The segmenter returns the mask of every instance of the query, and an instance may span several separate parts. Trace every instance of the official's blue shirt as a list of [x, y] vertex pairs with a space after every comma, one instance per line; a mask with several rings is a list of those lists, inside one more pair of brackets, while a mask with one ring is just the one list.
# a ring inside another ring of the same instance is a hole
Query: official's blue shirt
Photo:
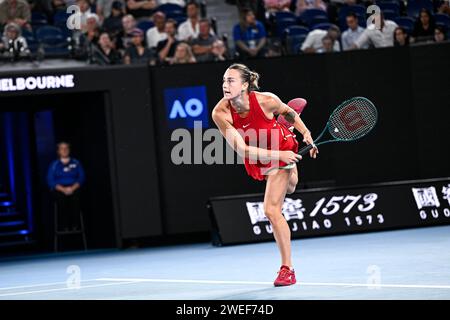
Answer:
[[254, 40], [257, 42], [261, 39], [266, 37], [266, 31], [263, 24], [261, 22], [257, 21], [255, 26], [248, 27], [247, 29], [243, 30], [242, 30], [240, 25], [239, 24], [235, 25], [233, 31], [233, 35], [234, 41], [236, 41], [240, 40], [247, 43], [252, 40]]
[[57, 184], [65, 186], [72, 185], [76, 183], [83, 184], [85, 179], [85, 176], [83, 168], [80, 162], [74, 158], [70, 158], [69, 162], [67, 164], [63, 164], [61, 160], [59, 159], [52, 162], [49, 168], [47, 176], [47, 182], [50, 188], [54, 189]]

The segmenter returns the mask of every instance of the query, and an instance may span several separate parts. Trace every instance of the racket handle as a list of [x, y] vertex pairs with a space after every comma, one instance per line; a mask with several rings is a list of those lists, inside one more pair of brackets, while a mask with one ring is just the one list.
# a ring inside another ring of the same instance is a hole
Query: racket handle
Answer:
[[313, 150], [314, 144], [309, 144], [311, 145], [308, 145], [302, 148], [298, 153], [299, 154], [302, 156], [303, 156], [308, 153], [312, 148]]

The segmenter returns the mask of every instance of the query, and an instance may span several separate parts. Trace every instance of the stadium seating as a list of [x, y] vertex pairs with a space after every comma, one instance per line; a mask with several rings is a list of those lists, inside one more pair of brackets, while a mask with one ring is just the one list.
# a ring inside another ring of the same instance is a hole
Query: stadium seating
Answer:
[[305, 27], [301, 26], [293, 26], [286, 28], [284, 34], [285, 40], [285, 44], [286, 52], [289, 54], [294, 54], [299, 53], [300, 50], [299, 50], [302, 44], [306, 38], [308, 33], [309, 33], [309, 29]]
[[323, 18], [328, 20], [328, 17], [326, 12], [322, 10], [318, 9], [306, 9], [298, 18], [298, 22], [309, 27], [314, 23], [314, 19], [318, 19], [319, 17], [323, 17]]
[[137, 23], [137, 28], [141, 29], [144, 33], [149, 29], [153, 27], [154, 25], [154, 23], [152, 21], [148, 20], [142, 20]]
[[296, 19], [290, 18], [283, 18], [285, 19], [277, 20], [276, 23], [277, 36], [280, 38], [281, 38], [285, 29], [292, 26], [296, 25], [297, 22]]
[[312, 27], [312, 30], [320, 29], [323, 30], [328, 30], [332, 25], [333, 27], [333, 24], [328, 22], [324, 22], [326, 23], [321, 23], [317, 24]]
[[434, 17], [436, 25], [442, 26], [443, 27], [448, 31], [450, 31], [450, 17], [447, 15], [438, 13], [434, 15]]
[[405, 29], [408, 34], [411, 34], [414, 27], [414, 19], [413, 19], [410, 17], [398, 17], [398, 18], [394, 20], [397, 24]]
[[429, 0], [411, 0], [413, 1], [408, 1], [407, 8], [407, 13], [409, 17], [417, 18], [421, 9], [425, 8], [433, 12], [433, 5], [431, 1]]
[[39, 28], [36, 32], [36, 38], [43, 46], [46, 55], [58, 55], [67, 54], [69, 51], [67, 47], [68, 42], [66, 37], [60, 28], [53, 26], [44, 26]]

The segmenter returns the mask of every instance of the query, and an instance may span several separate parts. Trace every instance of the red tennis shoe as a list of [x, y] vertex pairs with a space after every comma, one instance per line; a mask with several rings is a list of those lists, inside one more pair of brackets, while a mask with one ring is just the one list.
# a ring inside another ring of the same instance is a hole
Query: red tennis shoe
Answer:
[[296, 283], [295, 271], [290, 269], [288, 266], [282, 265], [275, 281], [274, 282], [274, 286], [287, 286], [292, 285]]

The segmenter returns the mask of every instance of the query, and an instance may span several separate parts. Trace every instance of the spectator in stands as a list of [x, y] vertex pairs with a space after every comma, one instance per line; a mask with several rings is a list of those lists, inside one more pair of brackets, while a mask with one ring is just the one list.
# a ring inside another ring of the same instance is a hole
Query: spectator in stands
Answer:
[[103, 22], [102, 26], [103, 30], [107, 31], [111, 36], [115, 38], [120, 32], [122, 28], [122, 19], [124, 15], [125, 10], [124, 9], [124, 5], [119, 1], [114, 1], [111, 6], [111, 13]]
[[213, 57], [212, 60], [215, 61], [224, 61], [230, 59], [230, 57], [228, 53], [228, 51], [223, 41], [219, 39], [218, 39], [213, 43], [211, 53]]
[[100, 34], [99, 21], [99, 17], [94, 13], [92, 13], [87, 16], [85, 28], [84, 27], [83, 32], [85, 39], [89, 42], [87, 43], [92, 43], [96, 44], [98, 41]]
[[437, 13], [445, 14], [450, 16], [450, 2], [449, 0], [445, 0], [440, 3], [437, 10]]
[[266, 36], [266, 31], [264, 25], [259, 21], [257, 21], [254, 12], [251, 10], [244, 10], [244, 21], [234, 26], [233, 31], [233, 35], [236, 47], [236, 50], [242, 58], [257, 57], [263, 57], [265, 53], [265, 46], [267, 41]]
[[150, 49], [146, 48], [143, 42], [144, 38], [144, 34], [142, 30], [135, 28], [131, 33], [132, 39], [132, 43], [125, 53], [124, 60], [124, 64], [151, 64], [153, 60], [154, 56]]
[[188, 44], [184, 42], [180, 42], [177, 46], [175, 52], [174, 57], [169, 60], [169, 64], [179, 64], [194, 63], [197, 61], [196, 60], [190, 46]]
[[340, 35], [340, 30], [337, 26], [333, 25], [327, 30], [329, 31], [318, 29], [309, 32], [306, 38], [301, 47], [301, 51], [305, 53], [314, 53], [319, 51], [323, 51], [323, 45], [322, 38], [328, 35], [333, 41], [333, 51], [340, 51], [339, 39]]
[[[124, 4], [124, 0], [97, 0], [96, 3], [96, 12], [99, 17], [101, 22], [102, 22], [112, 14], [112, 10], [114, 2], [115, 3], [119, 3], [123, 6]], [[117, 4], [116, 4], [116, 8], [117, 8]]]
[[185, 0], [158, 0], [159, 5], [168, 4], [166, 3], [176, 4], [182, 7], [185, 7], [186, 3], [185, 4]]
[[435, 26], [434, 18], [432, 17], [431, 12], [427, 9], [421, 9], [420, 11], [419, 18], [416, 20], [412, 34], [413, 42], [422, 42], [433, 41]]
[[66, 142], [60, 142], [57, 146], [58, 159], [51, 163], [47, 175], [47, 182], [52, 194], [52, 197], [56, 203], [58, 208], [58, 215], [57, 219], [59, 223], [58, 229], [60, 230], [66, 231], [79, 229], [80, 216], [80, 189], [85, 180], [85, 176], [83, 168], [81, 164], [77, 159], [70, 157], [70, 145]]
[[156, 49], [156, 51], [158, 54], [160, 62], [163, 63], [169, 62], [170, 58], [174, 56], [176, 48], [179, 42], [176, 37], [176, 21], [172, 19], [168, 19], [165, 24], [165, 32], [167, 35], [167, 39], [158, 42]]
[[211, 26], [210, 28], [210, 23], [208, 19], [201, 19], [199, 23], [200, 27], [199, 28], [199, 35], [191, 41], [192, 50], [194, 54], [197, 61], [199, 62], [208, 61], [212, 61], [214, 57], [213, 57], [211, 53], [213, 44], [217, 39], [216, 35], [211, 35], [210, 32]]
[[153, 21], [155, 26], [147, 30], [146, 34], [147, 44], [148, 48], [156, 48], [158, 42], [167, 39], [167, 35], [165, 32], [165, 26], [166, 18], [165, 13], [157, 11], [153, 16]]
[[326, 53], [335, 52], [335, 50], [334, 45], [335, 41], [331, 36], [327, 35], [325, 35], [322, 39], [322, 47], [317, 50], [317, 53]]
[[0, 4], [0, 25], [4, 25], [13, 22], [22, 27], [30, 28], [29, 23], [31, 20], [31, 12], [28, 3], [24, 0], [4, 0]]
[[127, 12], [132, 15], [135, 19], [146, 18], [150, 16], [153, 12], [153, 11], [157, 6], [158, 5], [156, 0], [125, 0], [126, 4]]
[[264, 21], [263, 18], [265, 19], [263, 10], [264, 11], [265, 10], [263, 5], [262, 0], [235, 0], [238, 9], [239, 15], [239, 20], [242, 24], [245, 20], [246, 13], [249, 9], [250, 10], [256, 15], [254, 16], [260, 18], [257, 20], [261, 21]]
[[280, 11], [290, 11], [290, 8], [292, 0], [264, 0], [264, 5], [266, 12], [272, 13]]
[[326, 12], [327, 8], [327, 5], [321, 0], [297, 0], [296, 9], [295, 14], [299, 15], [305, 11], [307, 9], [312, 9], [312, 8], [316, 9], [320, 9]]
[[[341, 38], [342, 42], [342, 47], [344, 51], [349, 50], [351, 49], [355, 42], [357, 40], [364, 30], [365, 29], [360, 26], [359, 27], [358, 19], [357, 15], [353, 12], [349, 12], [346, 17], [346, 23], [348, 27], [349, 28], [345, 31], [344, 31]], [[366, 44], [364, 48], [365, 50], [368, 46]]]
[[436, 42], [443, 42], [447, 40], [446, 34], [444, 28], [440, 26], [435, 27], [434, 40]]
[[197, 37], [199, 33], [199, 19], [200, 21], [199, 7], [198, 2], [192, 1], [187, 4], [186, 8], [187, 12], [187, 20], [179, 25], [178, 30], [178, 39], [181, 41], [189, 41]]
[[112, 42], [110, 37], [108, 33], [106, 32], [102, 32], [99, 38], [98, 45], [98, 46], [100, 53], [96, 58], [101, 59], [102, 64], [110, 65], [119, 64], [121, 63], [121, 59], [120, 54], [114, 47], [114, 43]]
[[86, 26], [88, 16], [92, 13], [91, 11], [90, 4], [88, 0], [77, 0], [76, 3], [76, 4], [80, 9], [81, 29], [84, 30]]
[[122, 19], [122, 29], [118, 34], [115, 42], [116, 48], [122, 50], [122, 49], [126, 49], [130, 46], [131, 42], [131, 37], [132, 39], [131, 32], [135, 29], [136, 25], [136, 21], [132, 15], [130, 14], [126, 14]]
[[404, 46], [409, 46], [409, 36], [404, 28], [400, 27], [397, 27], [394, 32], [394, 45], [395, 47]]
[[[368, 26], [361, 35], [355, 42], [352, 48], [356, 49], [359, 48], [363, 48], [368, 44], [376, 48], [385, 47], [390, 47], [394, 45], [394, 31], [398, 26], [395, 22], [388, 20], [384, 19], [382, 11], [379, 19], [378, 19], [374, 19], [374, 23]], [[380, 23], [380, 29], [377, 28], [376, 23], [379, 20]]]
[[31, 53], [28, 48], [27, 42], [25, 38], [21, 36], [21, 29], [19, 25], [13, 22], [9, 22], [4, 29], [2, 40], [0, 43], [0, 52], [5, 52], [9, 55], [11, 54], [10, 49], [13, 49], [12, 55], [23, 57], [27, 56]]

